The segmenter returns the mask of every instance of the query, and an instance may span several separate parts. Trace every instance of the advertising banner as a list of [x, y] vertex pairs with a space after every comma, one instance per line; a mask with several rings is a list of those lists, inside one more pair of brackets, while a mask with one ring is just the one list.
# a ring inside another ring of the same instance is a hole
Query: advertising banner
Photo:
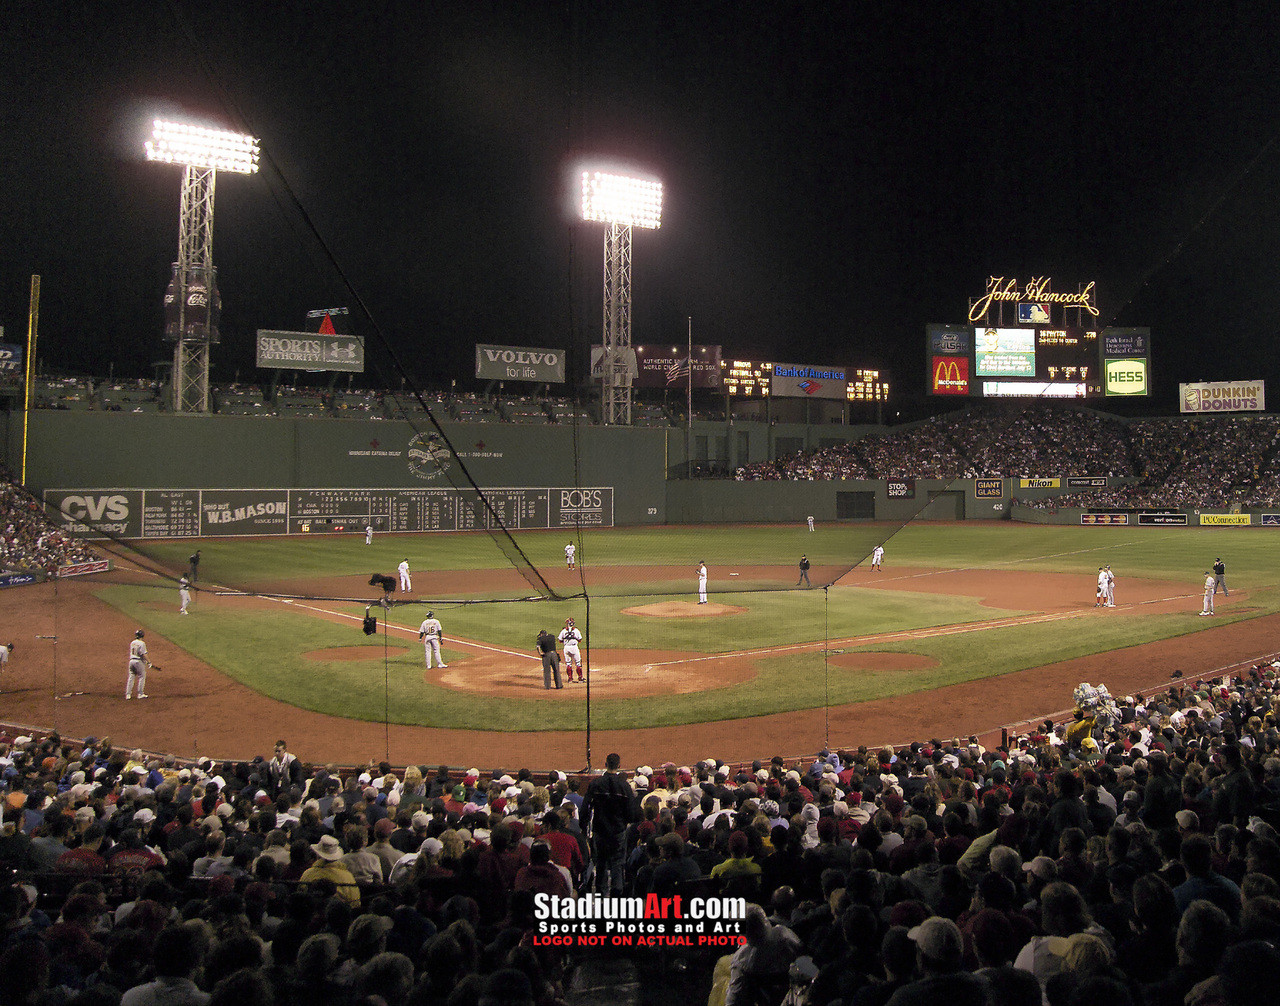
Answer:
[[968, 356], [970, 349], [973, 330], [970, 326], [927, 324], [926, 329], [930, 352], [935, 355]]
[[524, 381], [535, 383], [565, 383], [565, 361], [563, 351], [557, 349], [520, 347], [476, 344], [476, 377], [480, 379]]
[[1068, 488], [1106, 488], [1108, 481], [1106, 477], [1068, 477], [1066, 483]]
[[846, 400], [847, 371], [843, 368], [774, 363], [771, 374], [770, 393], [772, 397], [788, 397], [830, 399], [842, 401]]
[[932, 356], [930, 369], [931, 393], [937, 395], [957, 395], [966, 396], [970, 393], [969, 370], [969, 358], [961, 356], [940, 356]]
[[1127, 513], [1082, 513], [1080, 519], [1081, 525], [1127, 525], [1130, 521]]
[[362, 373], [364, 369], [364, 351], [363, 338], [349, 335], [323, 335], [318, 333], [258, 330], [256, 337], [256, 366], [263, 369], [294, 369]]
[[914, 479], [887, 480], [887, 496], [891, 499], [914, 499], [916, 495], [916, 487]]
[[1106, 359], [1104, 365], [1104, 392], [1106, 396], [1138, 396], [1148, 394], [1148, 362], [1144, 359]]
[[19, 586], [31, 584], [37, 582], [39, 578], [35, 573], [6, 573], [0, 575], [0, 588]]
[[1002, 499], [1004, 494], [1004, 481], [1000, 478], [977, 478], [975, 482], [975, 497], [981, 499]]
[[1105, 328], [1101, 334], [1101, 351], [1103, 356], [1110, 358], [1133, 357], [1148, 357], [1150, 350], [1150, 328]]
[[1184, 383], [1179, 385], [1180, 412], [1196, 414], [1222, 412], [1265, 411], [1265, 383], [1262, 379], [1257, 381]]
[[645, 345], [635, 347], [637, 372], [634, 386], [653, 388], [686, 388], [691, 377], [693, 387], [719, 389], [723, 386], [721, 363], [722, 351], [720, 345], [692, 345], [692, 356], [688, 347]]
[[72, 576], [86, 575], [109, 571], [111, 567], [110, 560], [99, 560], [58, 566], [56, 575], [61, 578]]
[[1269, 514], [1265, 513], [1260, 515], [1260, 526], [1280, 526], [1280, 514]]
[[[17, 374], [22, 372], [23, 362], [23, 346], [16, 344], [11, 344], [0, 342], [0, 378]], [[0, 327], [0, 337], [3, 337], [3, 329]]]
[[284, 490], [203, 490], [200, 495], [201, 534], [211, 536], [286, 533], [288, 518], [288, 493]]
[[1215, 514], [1201, 513], [1198, 518], [1201, 526], [1246, 526], [1251, 525], [1251, 515], [1246, 513], [1240, 514]]
[[[636, 351], [634, 347], [618, 350], [619, 361], [625, 366], [627, 374], [633, 384], [636, 380], [638, 375], [638, 363]], [[597, 381], [602, 379], [604, 372], [604, 348], [600, 345], [592, 345], [591, 350], [591, 379]]]
[[1019, 486], [1024, 489], [1029, 488], [1043, 489], [1056, 488], [1060, 488], [1061, 482], [1060, 478], [1021, 478], [1019, 481]]
[[1138, 524], [1146, 526], [1187, 526], [1189, 522], [1187, 514], [1183, 513], [1155, 512], [1143, 512], [1138, 514]]

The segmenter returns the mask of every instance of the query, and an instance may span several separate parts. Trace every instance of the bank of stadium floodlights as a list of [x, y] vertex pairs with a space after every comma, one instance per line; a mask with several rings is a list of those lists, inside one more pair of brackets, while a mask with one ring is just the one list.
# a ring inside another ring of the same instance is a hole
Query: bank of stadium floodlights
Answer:
[[631, 266], [632, 228], [658, 229], [661, 223], [662, 185], [659, 181], [601, 170], [584, 170], [581, 175], [582, 193], [582, 218], [589, 222], [601, 222], [608, 225], [604, 237], [604, 274], [601, 399], [601, 421], [606, 425], [631, 425], [631, 383], [634, 366], [631, 336]]
[[259, 145], [257, 138], [239, 133], [156, 119], [151, 138], [145, 144], [147, 160], [184, 166], [181, 195], [178, 257], [165, 298], [165, 338], [173, 342], [172, 405], [174, 412], [209, 412], [209, 347], [219, 341], [218, 322], [221, 307], [212, 257], [212, 241], [216, 174], [221, 171], [250, 175], [258, 171]]

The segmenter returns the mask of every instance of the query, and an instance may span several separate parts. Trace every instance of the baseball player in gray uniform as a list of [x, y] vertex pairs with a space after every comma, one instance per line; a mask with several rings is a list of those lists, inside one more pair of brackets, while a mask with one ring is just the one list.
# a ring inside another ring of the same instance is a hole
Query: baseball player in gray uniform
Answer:
[[179, 580], [180, 614], [185, 615], [189, 614], [188, 607], [191, 601], [190, 582], [185, 576]]
[[144, 639], [144, 631], [140, 629], [136, 631], [134, 640], [130, 642], [125, 700], [133, 699], [136, 686], [136, 697], [143, 700], [149, 696], [145, 693], [146, 671], [151, 666], [148, 656], [147, 649]]
[[442, 625], [434, 616], [433, 611], [428, 611], [426, 617], [419, 627], [419, 638], [423, 641], [424, 645], [426, 667], [431, 670], [433, 658], [440, 668], [447, 668], [448, 665], [443, 663], [440, 646], [442, 638]]
[[1104, 570], [1106, 577], [1105, 590], [1106, 606], [1111, 607], [1115, 607], [1114, 598], [1114, 589], [1115, 577], [1109, 565], [1105, 565]]

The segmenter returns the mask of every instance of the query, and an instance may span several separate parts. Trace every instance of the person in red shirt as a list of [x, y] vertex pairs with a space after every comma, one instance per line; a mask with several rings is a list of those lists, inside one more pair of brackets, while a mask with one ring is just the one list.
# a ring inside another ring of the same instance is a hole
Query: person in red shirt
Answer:
[[95, 821], [83, 832], [81, 845], [61, 854], [54, 863], [54, 870], [60, 873], [76, 874], [86, 876], [100, 876], [107, 871], [107, 863], [100, 851], [105, 839], [105, 832], [101, 823]]
[[551, 862], [551, 850], [545, 841], [536, 841], [530, 849], [530, 862], [517, 873], [514, 885], [514, 891], [530, 891], [534, 893], [544, 893], [559, 897], [571, 897], [571, 891], [568, 882], [559, 868]]
[[580, 846], [576, 838], [564, 830], [564, 823], [560, 810], [549, 810], [542, 818], [542, 840], [550, 847], [552, 862], [569, 870], [576, 882], [580, 881], [584, 864]]

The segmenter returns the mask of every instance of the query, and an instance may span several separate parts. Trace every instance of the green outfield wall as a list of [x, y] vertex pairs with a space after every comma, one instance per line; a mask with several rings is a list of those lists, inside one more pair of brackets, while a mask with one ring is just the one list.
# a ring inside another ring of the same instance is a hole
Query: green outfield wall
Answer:
[[[288, 489], [322, 487], [427, 489], [459, 484], [456, 474], [420, 478], [409, 469], [407, 449], [416, 429], [405, 422], [175, 415], [39, 410], [32, 413], [28, 437], [26, 483], [37, 495], [48, 489]], [[479, 487], [609, 486], [613, 488], [615, 524], [661, 523], [665, 518], [666, 430], [538, 425], [442, 423], [442, 428]], [[16, 472], [21, 455], [22, 416], [10, 413], [6, 433], [6, 461]]]
[[[691, 458], [697, 467], [711, 462], [720, 471], [881, 434], [882, 427], [695, 422], [691, 429], [460, 423], [441, 426], [476, 483], [486, 489], [605, 487], [611, 490], [611, 524], [677, 523], [866, 520], [996, 520], [1009, 518], [1014, 503], [1122, 482], [1045, 474], [1019, 479], [804, 481], [736, 481], [731, 478], [668, 478]], [[37, 495], [47, 490], [288, 490], [325, 488], [407, 490], [435, 490], [463, 485], [456, 473], [421, 478], [409, 469], [408, 448], [416, 428], [405, 422], [36, 410], [30, 416], [26, 483]], [[17, 412], [3, 414], [6, 462], [16, 471], [21, 457], [22, 417]], [[258, 499], [210, 497], [234, 513]], [[1079, 523], [1079, 510], [1052, 517], [1058, 523]], [[1028, 509], [1027, 520], [1050, 520], [1045, 511]], [[141, 498], [127, 497], [133, 510], [141, 510]], [[510, 506], [519, 506], [520, 493], [513, 493]], [[217, 508], [201, 499], [205, 512]], [[287, 497], [291, 516], [296, 497]]]

